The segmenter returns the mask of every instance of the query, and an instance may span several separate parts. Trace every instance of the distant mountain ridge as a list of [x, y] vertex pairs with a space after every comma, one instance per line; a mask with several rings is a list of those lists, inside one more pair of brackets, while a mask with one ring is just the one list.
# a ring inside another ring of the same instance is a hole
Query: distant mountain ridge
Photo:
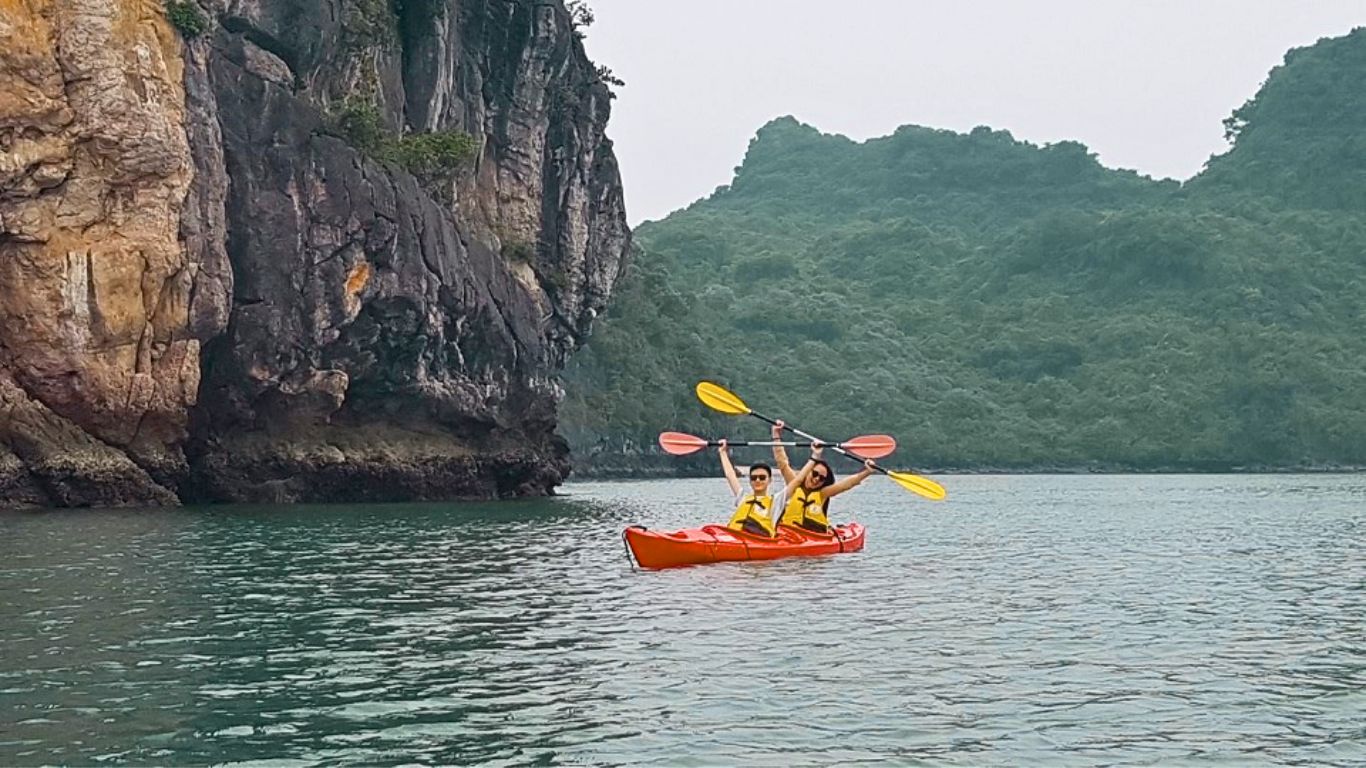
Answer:
[[1340, 38], [1325, 39], [1313, 46], [1291, 50], [1282, 64], [1273, 70], [1259, 93], [1225, 121], [1226, 134], [1236, 142], [1231, 151], [1211, 159], [1205, 171], [1194, 180], [1197, 187], [1263, 194], [1288, 206], [1366, 212], [1366, 89], [1362, 89], [1362, 73], [1366, 72], [1366, 26]]
[[783, 117], [760, 128], [731, 184], [684, 210], [637, 229], [641, 252], [583, 354], [569, 365], [562, 425], [583, 470], [602, 471], [711, 466], [715, 457], [658, 460], [650, 446], [658, 430], [679, 429], [714, 435], [754, 434], [760, 425], [706, 414], [690, 393], [700, 377], [728, 384], [758, 407], [827, 437], [890, 431], [906, 446], [897, 458], [910, 467], [1169, 470], [1366, 466], [1366, 346], [1358, 333], [1366, 304], [1366, 203], [1366, 120], [1366, 29], [1289, 52], [1257, 94], [1227, 121], [1234, 146], [1185, 184], [1104, 168], [1081, 143], [1033, 145], [984, 127], [965, 134], [912, 126], [860, 144]]

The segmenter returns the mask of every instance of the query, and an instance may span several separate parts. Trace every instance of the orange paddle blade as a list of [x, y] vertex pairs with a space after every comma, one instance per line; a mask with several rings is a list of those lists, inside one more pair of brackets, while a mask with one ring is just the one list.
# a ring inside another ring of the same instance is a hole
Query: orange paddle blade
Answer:
[[659, 435], [659, 444], [664, 451], [673, 455], [687, 455], [707, 447], [709, 441], [689, 434], [677, 432], [664, 432]]
[[844, 449], [862, 458], [869, 459], [878, 459], [889, 455], [896, 450], [896, 440], [889, 435], [863, 435], [838, 444]]

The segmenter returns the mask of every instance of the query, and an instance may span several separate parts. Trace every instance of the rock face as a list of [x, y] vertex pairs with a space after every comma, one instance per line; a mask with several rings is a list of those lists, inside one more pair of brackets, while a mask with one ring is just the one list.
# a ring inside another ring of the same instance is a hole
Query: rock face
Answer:
[[[554, 433], [559, 371], [605, 302], [629, 248], [619, 178], [605, 127], [611, 101], [560, 2], [406, 0], [394, 7], [378, 0], [221, 0], [204, 9], [208, 30], [187, 42], [167, 24], [162, 4], [143, 0], [0, 0], [0, 504], [151, 504], [215, 500], [401, 500], [547, 493], [567, 473], [566, 446]], [[339, 117], [358, 112], [377, 118], [384, 147], [417, 134], [472, 136], [476, 156], [446, 173], [408, 172], [401, 158], [360, 144]]]

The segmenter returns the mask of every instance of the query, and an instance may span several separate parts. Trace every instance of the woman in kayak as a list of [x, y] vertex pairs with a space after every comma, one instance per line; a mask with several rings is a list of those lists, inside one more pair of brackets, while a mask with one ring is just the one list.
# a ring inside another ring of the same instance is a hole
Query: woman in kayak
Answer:
[[727, 441], [722, 439], [718, 448], [724, 474], [736, 501], [736, 510], [727, 525], [729, 529], [770, 537], [775, 536], [774, 510], [782, 509], [787, 497], [795, 487], [802, 483], [813, 469], [820, 454], [819, 449], [813, 449], [813, 460], [809, 460], [800, 472], [794, 473], [775, 498], [769, 491], [773, 471], [767, 464], [757, 463], [749, 467], [750, 492], [744, 493], [729, 454]]
[[[843, 480], [837, 481], [829, 464], [820, 458], [821, 447], [813, 445], [811, 458], [801, 473], [796, 473], [791, 469], [784, 447], [780, 445], [773, 445], [775, 463], [789, 483], [789, 487], [795, 487], [787, 501], [779, 523], [819, 533], [828, 533], [831, 527], [828, 518], [828, 503], [831, 498], [858, 485], [875, 471], [873, 460], [865, 460], [863, 470]], [[779, 420], [772, 427], [773, 440], [781, 441], [784, 422]]]

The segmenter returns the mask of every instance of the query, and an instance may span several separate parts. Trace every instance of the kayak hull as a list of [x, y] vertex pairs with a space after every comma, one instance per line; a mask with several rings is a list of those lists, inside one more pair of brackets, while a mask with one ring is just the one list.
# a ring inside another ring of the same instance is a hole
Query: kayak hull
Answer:
[[639, 525], [625, 529], [623, 536], [634, 559], [643, 568], [656, 569], [721, 562], [774, 559], [798, 556], [818, 556], [860, 551], [864, 545], [866, 529], [857, 522], [838, 526], [833, 534], [822, 534], [779, 525], [777, 536], [770, 538], [734, 530], [718, 525], [708, 525], [701, 528], [669, 532], [651, 531]]

